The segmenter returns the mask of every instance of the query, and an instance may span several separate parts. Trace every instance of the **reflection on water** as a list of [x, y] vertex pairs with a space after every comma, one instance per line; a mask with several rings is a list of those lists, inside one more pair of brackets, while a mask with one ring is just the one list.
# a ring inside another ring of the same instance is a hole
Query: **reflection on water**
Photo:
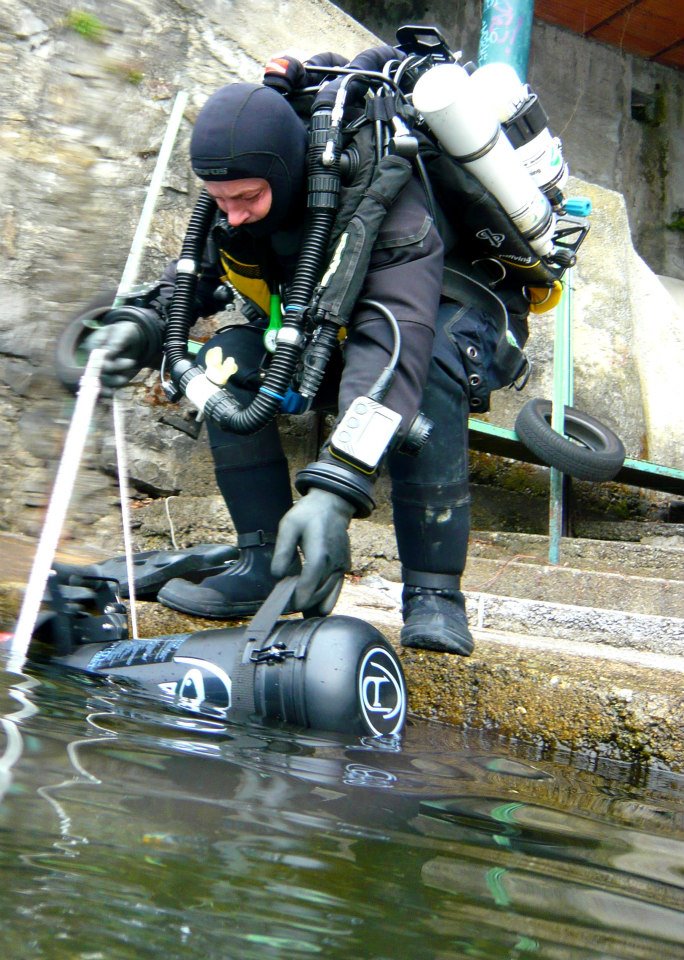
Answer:
[[684, 960], [684, 780], [664, 774], [645, 778], [626, 766], [606, 765], [598, 769], [535, 755], [531, 748], [501, 748], [452, 729], [424, 723], [411, 724], [402, 743], [208, 721], [163, 711], [152, 701], [107, 683], [32, 668], [32, 679], [0, 674], [1, 755], [0, 858], [4, 957], [19, 960], [109, 960], [150, 958], [219, 960], [305, 957], [434, 960], [547, 958], [551, 960]]

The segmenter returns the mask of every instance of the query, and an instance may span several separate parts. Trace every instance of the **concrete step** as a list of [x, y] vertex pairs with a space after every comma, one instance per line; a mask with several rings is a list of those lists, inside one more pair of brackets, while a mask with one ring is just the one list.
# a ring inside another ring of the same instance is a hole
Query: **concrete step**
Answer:
[[[684, 550], [675, 538], [663, 538], [652, 544], [618, 541], [562, 538], [560, 544], [560, 561], [557, 568], [567, 567], [618, 574], [661, 578], [667, 580], [684, 581]], [[549, 541], [547, 536], [506, 532], [475, 531], [471, 533], [469, 548], [469, 562], [477, 558], [532, 564], [548, 564]], [[399, 570], [397, 549], [392, 527], [368, 521], [352, 521], [351, 538], [355, 572], [363, 574], [374, 571], [386, 576], [390, 564]]]
[[[463, 582], [464, 590], [557, 603], [571, 602], [581, 606], [612, 609], [632, 613], [670, 617], [684, 617], [684, 550], [677, 547], [652, 546], [634, 543], [562, 539], [560, 564], [548, 564], [548, 538], [532, 535], [475, 531], [472, 536]], [[361, 577], [375, 573], [388, 580], [400, 581], [401, 569], [392, 530], [382, 525], [356, 521], [352, 526], [353, 572]]]
[[[680, 522], [644, 520], [611, 521], [603, 520], [578, 518], [574, 524], [576, 537], [604, 540], [631, 541], [646, 544], [657, 545], [661, 544], [673, 547], [684, 548], [684, 523]], [[678, 515], [682, 513], [681, 506], [682, 502], [678, 502]], [[671, 512], [675, 504], [673, 502], [670, 506]]]
[[539, 749], [582, 754], [582, 763], [609, 759], [684, 771], [684, 620], [523, 601], [487, 595], [469, 595], [467, 599], [475, 645], [474, 653], [467, 658], [425, 651], [405, 650], [399, 647], [400, 616], [397, 584], [379, 584], [379, 577], [346, 584], [334, 613], [358, 617], [374, 624], [400, 651], [408, 687], [410, 712], [419, 717], [487, 731], [535, 745]]
[[684, 616], [684, 580], [666, 579], [661, 576], [646, 576], [552, 565], [519, 559], [490, 559], [479, 556], [470, 556], [462, 582], [466, 591], [560, 603], [571, 602], [578, 605], [671, 617]]
[[[684, 618], [653, 615], [614, 609], [599, 608], [478, 592], [466, 592], [466, 608], [471, 629], [515, 634], [520, 637], [545, 637], [571, 645], [575, 643], [590, 643], [606, 647], [684, 657]], [[379, 622], [378, 617], [389, 627], [401, 627], [401, 585], [376, 576], [370, 576], [360, 580], [360, 587], [368, 589], [369, 620]], [[356, 604], [363, 605], [363, 594], [359, 594]]]
[[408, 688], [410, 711], [418, 716], [473, 729], [486, 730], [530, 744], [550, 755], [576, 754], [580, 763], [598, 765], [606, 758], [646, 767], [684, 771], [684, 724], [681, 719], [684, 696], [684, 657], [641, 653], [585, 643], [564, 644], [555, 638], [535, 637], [475, 629], [475, 652], [467, 659], [435, 653], [406, 650], [400, 651]]
[[[566, 538], [561, 539], [559, 547], [560, 565], [581, 569], [598, 570], [615, 573], [658, 577], [671, 580], [684, 580], [684, 550], [676, 539], [663, 537], [650, 544], [626, 541]], [[539, 535], [501, 532], [473, 531], [470, 542], [469, 557], [485, 557], [491, 559], [513, 559], [519, 562], [534, 563], [548, 563], [549, 537]]]
[[516, 598], [480, 593], [466, 595], [469, 621], [474, 628], [508, 632], [526, 636], [544, 636], [566, 641], [599, 644], [603, 646], [684, 657], [684, 618], [634, 613], [616, 609], [609, 609]]

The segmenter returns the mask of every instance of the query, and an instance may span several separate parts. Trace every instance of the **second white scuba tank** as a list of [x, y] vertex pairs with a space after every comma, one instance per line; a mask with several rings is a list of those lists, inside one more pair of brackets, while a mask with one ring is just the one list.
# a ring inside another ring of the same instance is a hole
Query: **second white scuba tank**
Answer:
[[526, 83], [522, 83], [512, 65], [501, 62], [494, 62], [481, 66], [470, 75], [471, 85], [477, 89], [477, 96], [487, 100], [494, 111], [504, 131], [528, 173], [542, 192], [546, 195], [555, 209], [560, 209], [563, 204], [563, 191], [568, 179], [568, 169], [564, 159], [560, 139], [552, 135], [548, 126], [548, 117], [537, 96]]
[[529, 174], [501, 127], [496, 111], [487, 97], [483, 97], [465, 69], [457, 64], [437, 64], [418, 79], [413, 92], [413, 104], [446, 151], [466, 166], [500, 203], [522, 235], [541, 257], [552, 254], [555, 219], [550, 203]]

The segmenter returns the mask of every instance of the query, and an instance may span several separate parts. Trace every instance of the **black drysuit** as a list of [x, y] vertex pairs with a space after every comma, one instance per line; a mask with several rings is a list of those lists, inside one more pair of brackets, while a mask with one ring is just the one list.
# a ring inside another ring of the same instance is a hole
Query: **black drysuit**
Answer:
[[[444, 260], [443, 242], [430, 216], [421, 184], [416, 177], [402, 191], [385, 218], [376, 241], [360, 299], [378, 300], [394, 314], [400, 327], [402, 346], [394, 381], [383, 403], [401, 414], [404, 432], [419, 409], [434, 422], [433, 433], [417, 458], [393, 451], [388, 457], [396, 533], [405, 582], [412, 583], [412, 573], [431, 573], [438, 588], [463, 572], [469, 529], [467, 422], [470, 395], [476, 382], [480, 408], [485, 410], [488, 391], [503, 384], [491, 381], [493, 352], [501, 329], [486, 309], [451, 303], [440, 305]], [[259, 370], [264, 360], [263, 330], [267, 324], [268, 294], [284, 289], [292, 278], [300, 245], [305, 206], [299, 183], [291, 183], [285, 205], [278, 183], [275, 190], [278, 211], [289, 210], [281, 223], [232, 228], [218, 215], [205, 252], [205, 263], [196, 306], [197, 315], [214, 313], [213, 289], [223, 279], [235, 286], [252, 304], [247, 324], [220, 329], [201, 350], [197, 361], [203, 364], [210, 349], [219, 345], [224, 357], [233, 356], [238, 368], [227, 386], [244, 405], [260, 385]], [[225, 433], [211, 422], [207, 423], [217, 482], [238, 533], [275, 535], [279, 521], [292, 504], [288, 469], [275, 421], [250, 437]], [[353, 314], [338, 358], [332, 363], [323, 386], [319, 406], [336, 395], [340, 417], [356, 397], [366, 395], [390, 357], [393, 340], [389, 323], [377, 310], [360, 302]], [[249, 153], [237, 176], [268, 176], [269, 167]], [[226, 179], [215, 149], [206, 173], [192, 166], [204, 179]], [[240, 130], [235, 122], [226, 140], [225, 153], [234, 158]], [[252, 108], [256, 99], [249, 93]]]

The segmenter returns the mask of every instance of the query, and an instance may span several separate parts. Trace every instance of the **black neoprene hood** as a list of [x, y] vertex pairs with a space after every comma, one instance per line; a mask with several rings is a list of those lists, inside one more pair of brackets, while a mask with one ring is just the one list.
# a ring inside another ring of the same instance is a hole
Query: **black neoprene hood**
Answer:
[[273, 196], [271, 210], [264, 220], [250, 226], [250, 232], [264, 233], [279, 227], [302, 196], [305, 182], [306, 128], [288, 102], [276, 91], [261, 85], [243, 82], [226, 85], [212, 95], [199, 113], [191, 138], [190, 151], [192, 169], [199, 178], [206, 181], [228, 181], [251, 178], [263, 178], [270, 184]]

